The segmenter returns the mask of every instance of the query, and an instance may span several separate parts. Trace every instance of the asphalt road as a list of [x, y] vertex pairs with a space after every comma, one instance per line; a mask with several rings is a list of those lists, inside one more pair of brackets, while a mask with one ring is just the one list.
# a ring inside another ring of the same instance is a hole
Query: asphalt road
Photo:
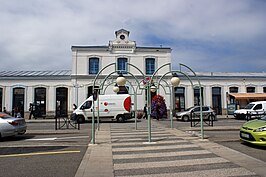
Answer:
[[[59, 130], [54, 130], [55, 128], [54, 123], [44, 122], [38, 122], [33, 120], [28, 125], [28, 130], [26, 134], [21, 136], [5, 138], [0, 141], [0, 177], [11, 177], [15, 176], [26, 177], [33, 177], [37, 176], [42, 177], [57, 176], [74, 177], [87, 148], [87, 146], [91, 139], [91, 123], [81, 124], [81, 130], [73, 129], [74, 128], [68, 129], [64, 128]], [[204, 132], [210, 141], [212, 141], [230, 148], [266, 162], [266, 148], [247, 145], [240, 142], [239, 137], [239, 128], [245, 121], [230, 119], [222, 119], [214, 122], [214, 127], [209, 127], [204, 124]], [[200, 128], [199, 126], [191, 127], [189, 122], [184, 122], [173, 120], [174, 127], [189, 132], [199, 132]], [[159, 122], [167, 127], [170, 127], [170, 120], [160, 120]]]
[[74, 176], [87, 149], [87, 146], [91, 139], [91, 124], [88, 123], [82, 124], [80, 130], [74, 129], [70, 129], [54, 130], [54, 123], [41, 122], [37, 123], [37, 121], [34, 123], [27, 123], [28, 127], [27, 133], [24, 135], [2, 139], [0, 143], [0, 177], [12, 177], [16, 176], [25, 177], [42, 177], [57, 176], [72, 177]]
[[[212, 127], [208, 126], [204, 123], [204, 134], [209, 140], [243, 153], [255, 158], [263, 161], [266, 162], [266, 147], [256, 146], [241, 142], [239, 136], [239, 130], [242, 124], [243, 124], [247, 121], [244, 120], [228, 119], [221, 119], [217, 121], [214, 121], [214, 126]], [[196, 127], [190, 127], [190, 122], [187, 122], [177, 121], [174, 119], [173, 123], [175, 128], [176, 128], [180, 129], [184, 131], [191, 132], [196, 131], [199, 135], [200, 131], [200, 127], [199, 123]], [[162, 120], [158, 121], [160, 122], [166, 126], [170, 127], [170, 121], [168, 120]]]

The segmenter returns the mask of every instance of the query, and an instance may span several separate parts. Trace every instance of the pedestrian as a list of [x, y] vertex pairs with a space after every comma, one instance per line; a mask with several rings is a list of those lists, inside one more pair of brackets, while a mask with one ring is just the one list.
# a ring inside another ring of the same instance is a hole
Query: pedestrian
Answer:
[[30, 103], [29, 110], [30, 111], [29, 120], [30, 120], [33, 115], [34, 117], [34, 112], [33, 105], [34, 104]]
[[13, 112], [13, 117], [17, 117], [18, 111], [18, 107], [16, 107], [18, 106], [14, 107]]
[[141, 118], [146, 119], [147, 119], [147, 104], [145, 104], [143, 111], [143, 117]]
[[4, 113], [9, 114], [5, 106], [3, 109], [3, 111]]

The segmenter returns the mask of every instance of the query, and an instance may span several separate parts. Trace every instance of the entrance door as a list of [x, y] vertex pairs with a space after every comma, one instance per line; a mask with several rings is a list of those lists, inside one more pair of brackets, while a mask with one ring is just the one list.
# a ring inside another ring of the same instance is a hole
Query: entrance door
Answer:
[[68, 88], [62, 87], [58, 87], [60, 88], [56, 88], [56, 110], [57, 116], [61, 117], [65, 117], [68, 116]]
[[185, 109], [185, 88], [183, 87], [176, 87], [175, 90], [175, 111], [177, 112], [184, 111]]
[[35, 98], [34, 102], [35, 106], [35, 116], [38, 117], [45, 117], [46, 113], [46, 88], [40, 87], [39, 88], [35, 88]]
[[4, 111], [3, 110], [2, 99], [3, 101], [3, 90], [4, 89], [0, 88], [0, 112]]
[[13, 99], [12, 112], [12, 116], [16, 116], [14, 117], [21, 115], [19, 116], [24, 117], [24, 101], [25, 93], [25, 89], [23, 88], [17, 87], [19, 88], [14, 88], [13, 91]]
[[221, 88], [219, 87], [213, 87], [212, 90], [212, 106], [216, 113], [216, 114], [220, 115], [222, 114], [222, 110], [221, 97]]

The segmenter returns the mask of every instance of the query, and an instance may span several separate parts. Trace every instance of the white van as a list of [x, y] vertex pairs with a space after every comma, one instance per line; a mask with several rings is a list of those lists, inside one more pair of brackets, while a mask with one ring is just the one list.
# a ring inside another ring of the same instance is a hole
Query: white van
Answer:
[[254, 116], [260, 114], [265, 114], [266, 112], [266, 101], [255, 101], [257, 102], [252, 102], [250, 103], [243, 109], [236, 110], [234, 113], [234, 117], [237, 119], [248, 119], [251, 117], [247, 117], [247, 115], [250, 116]]
[[[118, 94], [116, 95], [98, 95], [98, 99], [94, 101], [95, 119], [97, 118], [98, 112], [98, 102], [99, 100], [99, 117], [102, 118], [108, 118], [115, 119], [119, 122], [122, 122], [126, 120], [131, 118], [131, 98], [129, 94]], [[93, 111], [93, 96], [91, 96], [83, 102], [73, 113], [71, 117], [80, 123], [85, 121], [85, 119], [91, 119], [92, 117]]]

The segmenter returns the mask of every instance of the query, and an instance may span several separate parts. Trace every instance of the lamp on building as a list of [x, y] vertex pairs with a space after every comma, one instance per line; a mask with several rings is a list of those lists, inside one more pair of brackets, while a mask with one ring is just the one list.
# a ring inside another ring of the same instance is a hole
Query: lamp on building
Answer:
[[171, 80], [172, 86], [176, 87], [180, 84], [180, 80], [177, 75], [176, 73], [173, 73]]
[[113, 88], [113, 90], [116, 94], [117, 93], [119, 92], [119, 88], [117, 84], [118, 83], [116, 83]]
[[151, 92], [154, 92], [152, 93], [156, 92], [156, 87], [153, 82], [150, 88]]
[[117, 76], [116, 82], [118, 86], [124, 86], [126, 82], [126, 80], [121, 72], [120, 71], [118, 78]]

